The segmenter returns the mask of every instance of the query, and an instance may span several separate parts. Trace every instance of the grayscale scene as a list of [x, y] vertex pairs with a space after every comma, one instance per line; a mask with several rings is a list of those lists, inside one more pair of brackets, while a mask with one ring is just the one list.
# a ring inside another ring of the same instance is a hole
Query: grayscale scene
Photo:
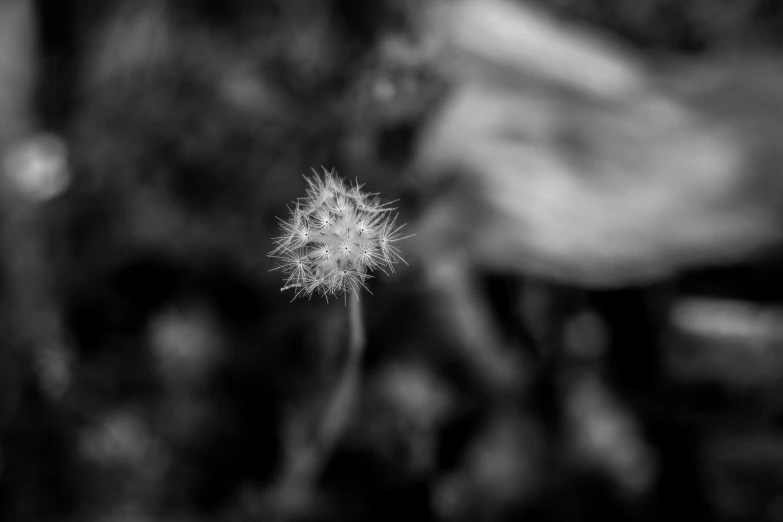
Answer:
[[658, 521], [783, 522], [783, 0], [0, 0], [0, 522], [497, 522]]

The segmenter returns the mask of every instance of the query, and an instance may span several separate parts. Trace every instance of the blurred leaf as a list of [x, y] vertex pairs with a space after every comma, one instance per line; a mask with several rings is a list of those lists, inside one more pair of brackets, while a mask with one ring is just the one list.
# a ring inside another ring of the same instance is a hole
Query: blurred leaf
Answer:
[[[435, 195], [418, 229], [417, 243], [422, 261], [464, 256], [470, 265], [535, 274], [581, 285], [612, 286], [661, 278], [688, 266], [738, 261], [781, 239], [777, 208], [782, 191], [771, 196], [758, 186], [779, 190], [778, 173], [770, 164], [758, 165], [773, 139], [768, 137], [764, 148], [748, 122], [750, 117], [739, 108], [721, 111], [717, 99], [732, 100], [737, 81], [749, 72], [761, 76], [772, 68], [745, 69], [713, 68], [719, 74], [694, 74], [683, 66], [681, 74], [692, 82], [685, 88], [670, 77], [658, 76], [638, 57], [632, 58], [577, 32], [553, 29], [551, 24], [499, 1], [456, 3], [461, 6], [454, 31], [461, 36], [450, 44], [458, 63], [480, 64], [458, 70], [455, 92], [424, 133], [417, 165], [421, 178], [430, 185]], [[762, 97], [753, 114], [760, 117], [767, 103], [776, 115], [778, 102], [760, 82], [743, 94]], [[524, 30], [539, 39], [535, 59], [519, 50], [526, 38], [513, 39]], [[481, 18], [488, 18], [482, 40], [462, 42]], [[506, 71], [501, 75], [490, 73], [499, 62]]]

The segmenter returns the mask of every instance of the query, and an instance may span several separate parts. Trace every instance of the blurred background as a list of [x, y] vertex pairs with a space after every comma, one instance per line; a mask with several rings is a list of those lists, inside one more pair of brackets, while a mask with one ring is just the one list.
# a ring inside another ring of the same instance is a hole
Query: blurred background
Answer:
[[[689, 141], [715, 128], [728, 129], [742, 161], [713, 160], [727, 148], [661, 142], [650, 114], [625, 118], [607, 75], [585, 61], [556, 68], [556, 57], [519, 47], [487, 13], [477, 45], [494, 51], [465, 59], [460, 22], [448, 0], [75, 0], [0, 0], [0, 518], [4, 521], [360, 521], [663, 520], [676, 516], [725, 521], [783, 521], [783, 282], [776, 233], [783, 204], [777, 149], [783, 93], [777, 64], [783, 43], [783, 4], [777, 0], [536, 0], [506, 19], [511, 29], [557, 20], [558, 30], [533, 43], [545, 49], [580, 49], [624, 78], [670, 103], [690, 122], [677, 127]], [[278, 488], [292, 459], [311, 439], [346, 368], [347, 309], [341, 301], [291, 299], [267, 254], [289, 203], [305, 193], [303, 175], [325, 166], [395, 203], [413, 238], [399, 244], [409, 265], [374, 279], [361, 299], [367, 337], [359, 387], [342, 433], [306, 495], [281, 502]], [[611, 202], [631, 200], [652, 185], [710, 223], [741, 223], [734, 235], [695, 227], [687, 243], [701, 246], [697, 255], [644, 242], [660, 225], [640, 220], [639, 248], [615, 248], [605, 224], [631, 222], [620, 210], [593, 222], [567, 220], [566, 229], [591, 245], [583, 251], [552, 245], [562, 228], [548, 235], [510, 211], [536, 207], [544, 216], [561, 201], [518, 197], [496, 214], [494, 145], [501, 140], [525, 161], [547, 149], [549, 158], [570, 162], [567, 187], [588, 183]], [[451, 100], [469, 82], [504, 86], [534, 138], [554, 111], [566, 123], [580, 117], [575, 133], [554, 144], [487, 132], [507, 116], [479, 95], [465, 114]], [[681, 188], [682, 173], [704, 172], [708, 189], [724, 167], [745, 177], [718, 187], [714, 200]], [[675, 94], [707, 65], [730, 80], [711, 80], [710, 98]], [[656, 76], [654, 64], [686, 63], [688, 74]], [[618, 158], [634, 173], [603, 179]], [[629, 121], [643, 146], [623, 142]], [[498, 250], [540, 232], [540, 241]], [[600, 150], [583, 146], [582, 137], [595, 136]]]

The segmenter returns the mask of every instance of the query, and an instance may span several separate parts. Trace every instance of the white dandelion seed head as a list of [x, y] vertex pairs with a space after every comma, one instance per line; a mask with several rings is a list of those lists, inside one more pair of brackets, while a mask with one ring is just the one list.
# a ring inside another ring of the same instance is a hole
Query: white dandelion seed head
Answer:
[[334, 171], [323, 170], [322, 174], [313, 171], [313, 176], [305, 178], [308, 184], [306, 196], [295, 203], [287, 220], [279, 219], [281, 235], [273, 239], [276, 247], [269, 255], [279, 260], [278, 269], [285, 275], [283, 290], [293, 289], [296, 293], [294, 298], [316, 294], [326, 297], [351, 294], [357, 295], [362, 288], [366, 289], [372, 271], [394, 272], [394, 265], [405, 262], [396, 244], [409, 236], [402, 236], [403, 225], [397, 225], [397, 217], [387, 203], [382, 203], [378, 195], [362, 192], [362, 185], [344, 182]]

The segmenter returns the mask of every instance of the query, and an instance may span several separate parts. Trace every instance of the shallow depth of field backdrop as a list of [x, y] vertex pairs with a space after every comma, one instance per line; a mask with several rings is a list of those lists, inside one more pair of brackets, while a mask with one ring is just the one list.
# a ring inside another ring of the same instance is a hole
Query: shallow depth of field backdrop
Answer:
[[[487, 521], [664, 520], [783, 521], [783, 374], [779, 261], [765, 259], [643, 286], [597, 291], [501, 270], [461, 272], [446, 262], [419, 259], [419, 241], [400, 244], [410, 266], [372, 280], [362, 300], [367, 342], [355, 407], [310, 496], [280, 503], [276, 490], [291, 458], [313, 435], [345, 365], [347, 311], [342, 301], [291, 300], [268, 254], [287, 204], [304, 193], [303, 174], [325, 165], [394, 201], [412, 233], [442, 187], [423, 184], [410, 164], [422, 126], [450, 92], [449, 82], [429, 66], [419, 18], [428, 1], [302, 0], [37, 1], [0, 0], [0, 143], [8, 157], [26, 144], [67, 187], [44, 194], [4, 181], [0, 209], [0, 520], [5, 522], [86, 521]], [[783, 33], [783, 4], [774, 0], [542, 0], [536, 3], [557, 16], [603, 29], [618, 45], [654, 59], [683, 55], [693, 60], [745, 52], [778, 57]], [[720, 296], [720, 307], [690, 306], [693, 294]], [[449, 219], [474, 220], [469, 206]], [[19, 164], [5, 161], [5, 178]]]

